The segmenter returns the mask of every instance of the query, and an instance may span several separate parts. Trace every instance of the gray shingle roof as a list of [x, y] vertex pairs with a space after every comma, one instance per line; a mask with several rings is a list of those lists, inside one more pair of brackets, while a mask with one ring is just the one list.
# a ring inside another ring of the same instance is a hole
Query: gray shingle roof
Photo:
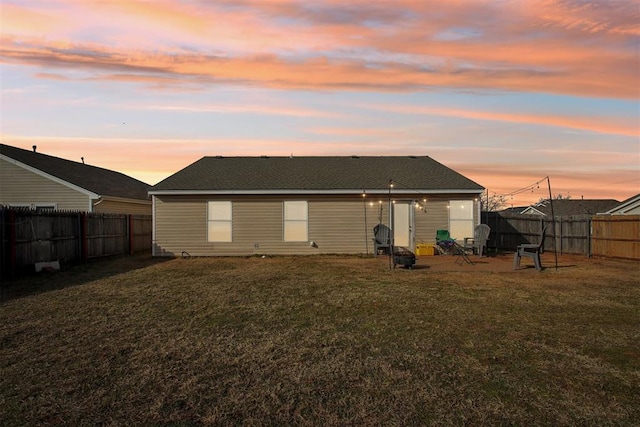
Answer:
[[456, 191], [481, 192], [483, 187], [471, 180], [427, 156], [359, 157], [216, 157], [203, 158], [162, 181], [151, 188], [150, 192], [217, 191], [269, 192], [278, 191], [343, 191], [382, 190], [388, 189], [389, 180], [393, 180], [397, 189], [444, 191]]
[[0, 153], [19, 162], [39, 170], [74, 185], [102, 196], [108, 196], [144, 200], [148, 199], [148, 190], [150, 185], [118, 172], [60, 158], [32, 151], [9, 146], [4, 144], [0, 144]]
[[[613, 199], [562, 199], [560, 200], [553, 200], [553, 210], [555, 216], [583, 215], [587, 214], [592, 215], [605, 212], [610, 209], [620, 204], [620, 202]], [[546, 200], [531, 206], [550, 218], [551, 215], [551, 206], [548, 200]]]

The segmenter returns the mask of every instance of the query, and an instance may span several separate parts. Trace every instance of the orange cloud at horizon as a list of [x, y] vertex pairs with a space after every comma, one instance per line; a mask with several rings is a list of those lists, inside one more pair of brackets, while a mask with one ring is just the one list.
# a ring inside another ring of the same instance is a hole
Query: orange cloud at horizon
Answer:
[[[38, 145], [38, 152], [75, 161], [83, 157], [88, 164], [118, 171], [153, 185], [204, 156], [222, 155], [227, 156], [258, 156], [262, 155], [283, 156], [350, 155], [362, 147], [356, 145], [340, 144], [341, 153], [327, 152], [326, 144], [303, 141], [235, 140], [164, 140], [73, 138], [57, 138], [53, 137], [25, 138], [2, 135], [3, 143], [30, 150], [33, 144]], [[454, 153], [451, 157], [444, 152], [437, 152], [437, 156], [431, 157], [471, 179], [489, 190], [490, 194], [505, 195], [509, 204], [515, 206], [526, 206], [549, 196], [545, 177], [549, 175], [553, 197], [559, 194], [573, 198], [624, 200], [640, 192], [640, 170], [619, 168], [614, 171], [569, 170], [561, 164], [544, 168], [543, 174], [538, 168], [508, 167], [500, 163], [478, 163], [457, 160]], [[518, 190], [544, 180], [535, 190], [510, 195]], [[365, 155], [395, 155], [382, 150]], [[153, 161], [140, 162], [153, 154]], [[128, 156], [122, 156], [123, 150], [128, 150]]]

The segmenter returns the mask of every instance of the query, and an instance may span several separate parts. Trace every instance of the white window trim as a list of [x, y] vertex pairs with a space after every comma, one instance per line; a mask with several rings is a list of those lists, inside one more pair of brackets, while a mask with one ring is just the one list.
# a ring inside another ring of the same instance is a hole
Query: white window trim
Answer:
[[[207, 241], [213, 243], [228, 243], [233, 241], [233, 205], [231, 201], [207, 201]], [[229, 209], [229, 219], [210, 219], [210, 210], [213, 203], [221, 204], [223, 203], [228, 205]], [[210, 235], [213, 233], [211, 229], [212, 225], [228, 225], [228, 238], [221, 238]]]
[[[474, 219], [474, 201], [466, 199], [458, 199], [454, 200], [449, 200], [449, 230], [451, 234], [451, 237], [457, 240], [462, 240], [466, 237], [473, 237]], [[451, 205], [457, 202], [465, 202], [465, 204], [470, 203], [470, 207], [468, 211], [470, 217], [466, 218], [460, 217], [452, 217], [451, 212]], [[468, 235], [460, 236], [456, 235], [455, 229], [458, 228], [453, 226], [454, 223], [462, 224], [463, 223], [469, 223], [469, 226], [467, 232]]]
[[[289, 201], [283, 201], [283, 242], [308, 242], [308, 220], [309, 218], [308, 201], [294, 200]], [[303, 219], [295, 218], [297, 219], [287, 219], [287, 211], [286, 206], [290, 203], [304, 203], [305, 211], [305, 218]], [[292, 224], [300, 225], [304, 224], [304, 238], [288, 237], [287, 228], [287, 224]]]

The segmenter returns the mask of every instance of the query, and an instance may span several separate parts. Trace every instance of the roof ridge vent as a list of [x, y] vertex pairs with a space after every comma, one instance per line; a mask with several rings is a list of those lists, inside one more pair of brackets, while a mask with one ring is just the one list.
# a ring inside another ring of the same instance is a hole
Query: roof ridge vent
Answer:
[[263, 159], [267, 159], [270, 157], [266, 155], [261, 155], [260, 158]]
[[408, 157], [412, 159], [418, 158], [414, 155], [409, 155]]
[[357, 155], [352, 155], [351, 158], [355, 159], [359, 159], [361, 157]]
[[215, 158], [218, 159], [222, 159], [225, 158], [221, 155], [216, 155]]

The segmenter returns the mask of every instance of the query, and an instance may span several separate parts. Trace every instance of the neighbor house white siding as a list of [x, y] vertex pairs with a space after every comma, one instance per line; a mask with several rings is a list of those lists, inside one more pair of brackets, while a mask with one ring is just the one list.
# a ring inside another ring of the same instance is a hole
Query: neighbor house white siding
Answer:
[[0, 204], [6, 205], [15, 204], [49, 204], [54, 203], [59, 210], [74, 210], [89, 211], [91, 207], [91, 201], [89, 196], [24, 168], [4, 160], [0, 160]]

